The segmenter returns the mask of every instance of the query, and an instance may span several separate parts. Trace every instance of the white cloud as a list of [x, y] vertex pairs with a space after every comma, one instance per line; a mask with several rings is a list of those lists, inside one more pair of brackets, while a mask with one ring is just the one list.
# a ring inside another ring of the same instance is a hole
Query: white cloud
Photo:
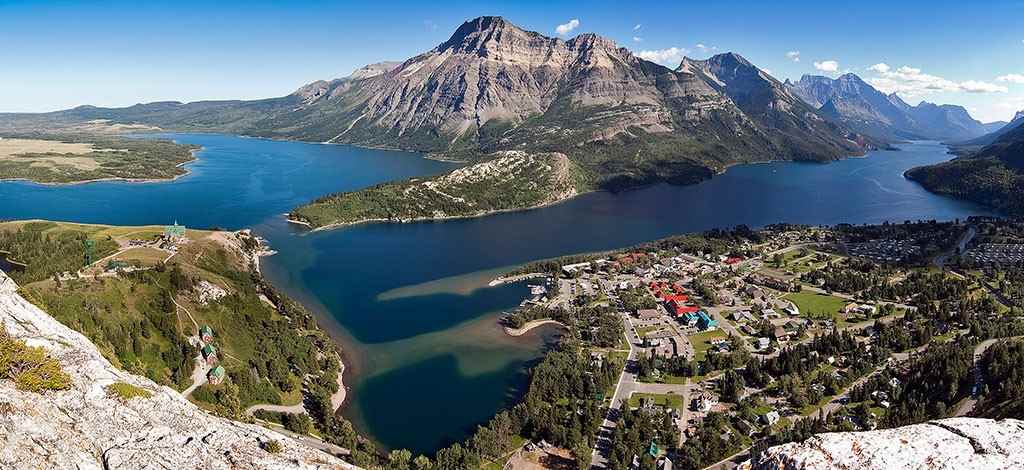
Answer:
[[579, 27], [580, 23], [580, 19], [573, 19], [568, 22], [563, 24], [558, 25], [555, 29], [558, 34], [564, 36]]
[[786, 53], [786, 57], [792, 61], [795, 62], [800, 62], [800, 51], [790, 51]]
[[636, 24], [633, 28], [634, 31], [638, 31], [642, 28], [642, 24]]
[[1008, 88], [1004, 86], [994, 84], [980, 81], [970, 80], [959, 83], [963, 91], [970, 93], [1003, 93], [1008, 92]]
[[996, 81], [1001, 82], [1007, 82], [1019, 84], [1024, 84], [1024, 75], [1020, 74], [1009, 74], [1001, 76], [996, 78]]
[[676, 66], [689, 51], [685, 48], [671, 47], [666, 49], [654, 50], [642, 50], [636, 55], [646, 60], [666, 65]]
[[941, 77], [925, 73], [919, 68], [904, 66], [894, 69], [884, 63], [879, 63], [869, 68], [879, 76], [871, 78], [867, 81], [877, 89], [885, 93], [896, 93], [908, 97], [915, 97], [925, 94], [937, 92], [997, 93], [1008, 92], [1007, 87], [977, 80], [970, 80], [958, 82]]
[[712, 51], [716, 51], [718, 48], [715, 46], [708, 46], [702, 43], [695, 44], [695, 48], [703, 53], [707, 53]]
[[890, 66], [885, 63], [878, 63], [869, 67], [869, 71], [870, 70], [880, 73], [886, 73], [890, 71]]
[[635, 42], [642, 42], [643, 40], [643, 38], [642, 37], [634, 36], [633, 35], [632, 40]]
[[820, 62], [813, 62], [814, 68], [820, 71], [830, 73], [834, 73], [838, 72], [839, 68], [839, 63], [834, 60], [828, 60]]

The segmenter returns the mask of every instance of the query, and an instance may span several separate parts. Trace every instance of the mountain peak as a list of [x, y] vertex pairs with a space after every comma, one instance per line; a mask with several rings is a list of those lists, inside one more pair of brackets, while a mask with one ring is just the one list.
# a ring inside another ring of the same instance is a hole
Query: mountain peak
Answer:
[[748, 67], [753, 67], [753, 64], [739, 54], [732, 52], [727, 52], [715, 55], [707, 60], [711, 62], [716, 62], [725, 65], [740, 65]]
[[442, 51], [454, 48], [465, 50], [471, 50], [483, 48], [488, 40], [500, 40], [507, 36], [516, 36], [532, 34], [538, 36], [540, 35], [536, 33], [528, 33], [499, 16], [483, 16], [464, 22], [453, 34], [448, 40], [440, 45], [438, 50]]
[[849, 72], [839, 76], [836, 80], [838, 81], [842, 81], [859, 82], [864, 83], [863, 79], [854, 73]]

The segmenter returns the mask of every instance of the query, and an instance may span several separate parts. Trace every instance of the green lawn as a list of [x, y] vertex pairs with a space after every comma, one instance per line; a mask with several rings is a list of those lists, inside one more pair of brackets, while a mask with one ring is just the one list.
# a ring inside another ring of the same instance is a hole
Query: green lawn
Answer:
[[653, 325], [651, 326], [644, 326], [636, 328], [637, 333], [640, 338], [644, 338], [647, 334], [661, 329], [660, 326]]
[[719, 329], [692, 335], [688, 337], [694, 348], [696, 361], [700, 361], [704, 359], [708, 350], [711, 346], [710, 341], [717, 339], [725, 339], [727, 336], [725, 332]]
[[849, 301], [839, 297], [811, 292], [801, 292], [784, 295], [783, 299], [789, 300], [796, 304], [801, 313], [801, 316], [814, 319], [835, 319], [838, 313]]
[[678, 410], [682, 410], [684, 405], [682, 396], [671, 394], [659, 394], [633, 393], [629, 398], [628, 402], [630, 407], [635, 408], [639, 407], [641, 404], [641, 400], [647, 398], [653, 399], [656, 405], [673, 408]]

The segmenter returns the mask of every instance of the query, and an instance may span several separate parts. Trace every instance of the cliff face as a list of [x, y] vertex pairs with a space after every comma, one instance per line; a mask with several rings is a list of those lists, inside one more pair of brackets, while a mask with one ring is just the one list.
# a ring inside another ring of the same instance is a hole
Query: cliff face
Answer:
[[[39, 469], [211, 469], [244, 468], [270, 469], [357, 468], [325, 453], [306, 447], [287, 437], [257, 426], [234, 422], [207, 414], [170, 389], [113, 367], [87, 338], [61, 324], [19, 295], [15, 283], [0, 271], [0, 323], [12, 337], [25, 341], [28, 345], [42, 347], [59, 362], [73, 382], [69, 390], [39, 394], [17, 390], [11, 381], [0, 381], [0, 468]], [[149, 398], [134, 398], [124, 402], [107, 394], [105, 386], [121, 381], [152, 393]], [[272, 454], [260, 446], [269, 441], [277, 441], [282, 449]]]
[[956, 470], [1024, 468], [1024, 421], [1010, 419], [998, 420], [967, 418], [952, 418], [892, 429], [866, 432], [829, 433], [816, 436], [804, 442], [787, 444], [768, 449], [749, 467], [755, 470], [861, 469], [865, 470], [942, 469]]

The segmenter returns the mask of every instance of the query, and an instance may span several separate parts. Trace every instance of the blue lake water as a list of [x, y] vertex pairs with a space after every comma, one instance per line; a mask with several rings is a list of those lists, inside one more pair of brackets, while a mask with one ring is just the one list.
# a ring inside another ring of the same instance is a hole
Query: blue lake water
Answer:
[[180, 223], [195, 227], [252, 228], [280, 253], [263, 261], [264, 272], [270, 280], [314, 310], [345, 348], [351, 399], [344, 413], [363, 431], [387, 447], [407, 447], [422, 453], [461, 438], [519, 395], [525, 383], [524, 367], [536, 360], [555, 333], [543, 330], [516, 339], [505, 336], [495, 324], [498, 313], [515, 306], [527, 293], [524, 285], [481, 288], [501, 268], [541, 258], [624, 246], [669, 235], [744, 224], [756, 227], [777, 222], [817, 224], [899, 222], [910, 219], [949, 219], [992, 213], [975, 205], [934, 195], [902, 177], [904, 169], [950, 159], [943, 145], [925, 142], [902, 145], [900, 151], [883, 151], [828, 164], [782, 162], [737, 166], [708, 181], [687, 187], [660, 185], [617, 194], [593, 193], [543, 209], [455, 221], [406, 224], [372, 224], [310, 234], [285, 222], [281, 214], [297, 205], [330, 192], [360, 188], [383, 181], [442, 172], [453, 166], [408, 153], [203, 134], [172, 134], [180, 142], [203, 145], [198, 161], [189, 165], [190, 174], [173, 182], [144, 184], [108, 182], [69, 186], [46, 186], [22, 182], [0, 182], [0, 219], [38, 218], [123, 225]]

